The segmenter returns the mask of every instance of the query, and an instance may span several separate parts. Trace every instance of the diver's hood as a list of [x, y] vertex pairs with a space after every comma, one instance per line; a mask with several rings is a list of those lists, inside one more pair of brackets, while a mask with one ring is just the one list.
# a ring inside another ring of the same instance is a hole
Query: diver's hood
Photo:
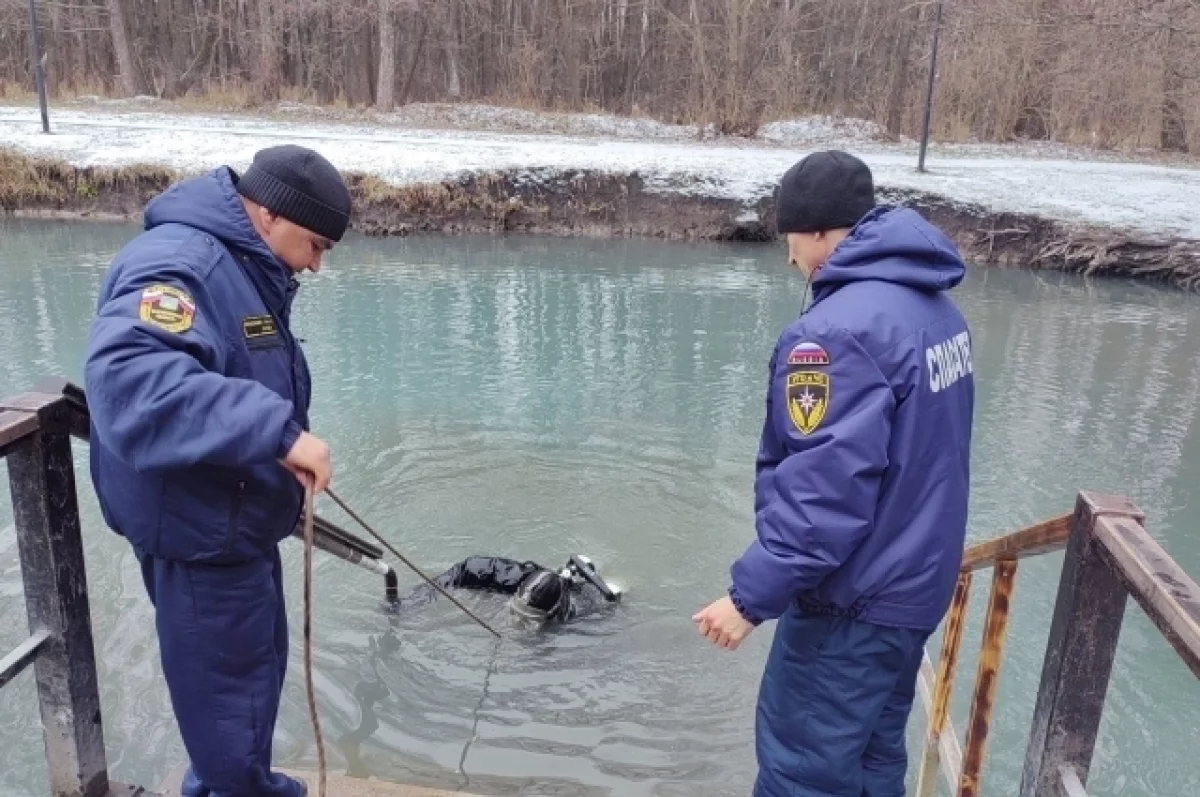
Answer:
[[561, 614], [568, 598], [570, 582], [558, 574], [545, 570], [541, 570], [525, 578], [519, 585], [516, 592], [509, 601], [509, 616], [518, 627], [539, 627], [556, 615]]

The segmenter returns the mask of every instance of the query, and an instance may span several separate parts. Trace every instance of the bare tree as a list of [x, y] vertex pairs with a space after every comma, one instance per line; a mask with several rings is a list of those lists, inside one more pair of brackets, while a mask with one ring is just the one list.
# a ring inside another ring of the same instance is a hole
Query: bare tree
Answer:
[[396, 74], [395, 65], [395, 22], [392, 9], [393, 0], [379, 0], [378, 6], [379, 16], [379, 65], [376, 98], [376, 106], [380, 111], [388, 112], [393, 111]]
[[[602, 109], [747, 133], [765, 121], [808, 114], [848, 115], [876, 121], [897, 136], [919, 132], [934, 0], [431, 0], [378, 0], [366, 6], [326, 0], [41, 0], [51, 92], [215, 96], [249, 105], [287, 98], [387, 109], [414, 100], [493, 102], [537, 108]], [[1200, 0], [946, 0], [933, 121], [933, 135], [950, 139], [1045, 139], [1110, 146], [1189, 150], [1200, 112]], [[30, 88], [26, 0], [0, 0], [0, 85]]]
[[107, 8], [113, 49], [118, 68], [117, 78], [120, 86], [126, 96], [134, 96], [142, 92], [141, 82], [135, 63], [126, 25], [122, 0], [107, 0]]

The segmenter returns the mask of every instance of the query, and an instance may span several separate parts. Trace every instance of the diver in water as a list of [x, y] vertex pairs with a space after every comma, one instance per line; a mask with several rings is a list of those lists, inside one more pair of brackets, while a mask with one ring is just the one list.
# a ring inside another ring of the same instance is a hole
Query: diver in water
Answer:
[[[561, 570], [555, 572], [529, 561], [524, 562], [500, 557], [471, 556], [459, 562], [433, 580], [444, 589], [463, 589], [509, 595], [508, 610], [513, 624], [521, 628], [535, 629], [554, 624], [571, 622], [596, 612], [606, 605], [620, 601], [622, 593], [619, 588], [601, 579], [594, 564], [585, 556], [573, 555]], [[432, 602], [437, 596], [437, 591], [427, 584], [422, 584], [395, 606], [399, 613]]]

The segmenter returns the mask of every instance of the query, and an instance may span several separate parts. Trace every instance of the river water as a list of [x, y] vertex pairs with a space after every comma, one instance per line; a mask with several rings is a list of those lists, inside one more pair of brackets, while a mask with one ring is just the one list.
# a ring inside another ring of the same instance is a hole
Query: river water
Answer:
[[[586, 553], [629, 592], [618, 610], [549, 635], [510, 634], [499, 646], [442, 600], [416, 616], [393, 621], [379, 611], [382, 580], [317, 553], [316, 683], [331, 772], [505, 795], [745, 795], [753, 779], [753, 703], [773, 626], [763, 626], [737, 653], [719, 652], [697, 638], [689, 616], [724, 590], [728, 566], [752, 536], [751, 487], [767, 360], [777, 332], [798, 312], [802, 283], [773, 247], [614, 241], [430, 237], [346, 242], [296, 300], [295, 327], [307, 345], [315, 380], [314, 427], [333, 447], [339, 494], [431, 572], [470, 554], [506, 555], [558, 566], [572, 552]], [[1191, 574], [1200, 576], [1200, 436], [1194, 426], [1200, 383], [1200, 299], [1148, 286], [1032, 273], [976, 270], [956, 293], [973, 327], [979, 391], [970, 536], [976, 541], [1071, 509], [1078, 488], [1127, 493], [1147, 512], [1150, 531]], [[148, 602], [127, 545], [104, 528], [87, 475], [85, 446], [75, 444], [106, 741], [114, 777], [153, 786], [184, 760], [161, 676]], [[81, 379], [82, 342], [107, 260], [135, 228], [55, 222], [8, 222], [0, 231], [0, 394], [17, 393], [48, 372]], [[1200, 793], [1195, 745], [1200, 688], [1133, 603], [1127, 614], [1089, 794], [1176, 797]], [[1021, 565], [984, 778], [984, 794], [1012, 795], [1019, 775], [1062, 557], [1058, 553]], [[0, 793], [22, 797], [45, 794], [45, 771], [32, 677], [28, 672], [0, 693]], [[275, 746], [278, 765], [309, 770], [316, 761], [300, 672], [300, 546], [285, 542], [293, 652]], [[11, 510], [5, 497], [0, 507], [0, 653], [26, 634]], [[952, 717], [963, 728], [988, 579], [977, 579]], [[502, 603], [469, 597], [467, 604], [500, 623]], [[322, 498], [317, 511], [350, 527], [333, 503]], [[914, 755], [922, 714], [917, 710], [911, 727]]]

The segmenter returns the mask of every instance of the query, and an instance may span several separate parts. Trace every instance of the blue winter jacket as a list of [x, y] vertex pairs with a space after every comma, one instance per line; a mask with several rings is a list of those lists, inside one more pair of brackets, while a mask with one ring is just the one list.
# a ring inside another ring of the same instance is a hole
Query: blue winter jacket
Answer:
[[814, 276], [812, 306], [782, 333], [772, 357], [764, 427], [756, 467], [755, 502], [757, 538], [731, 568], [733, 602], [752, 623], [778, 618], [793, 601], [812, 611], [847, 615], [885, 626], [933, 630], [948, 607], [962, 556], [968, 509], [969, 463], [974, 397], [971, 339], [965, 319], [945, 292], [963, 279], [965, 268], [952, 242], [911, 209], [879, 207], [862, 219]]
[[290, 270], [272, 254], [254, 228], [235, 190], [236, 175], [227, 168], [176, 184], [146, 207], [144, 231], [117, 254], [101, 286], [97, 315], [88, 333], [84, 377], [91, 417], [91, 469], [102, 512], [108, 525], [145, 553], [168, 559], [217, 563], [245, 561], [264, 554], [291, 532], [302, 508], [302, 487], [279, 462], [308, 424], [310, 376], [304, 355], [289, 328], [290, 310], [297, 286]]

